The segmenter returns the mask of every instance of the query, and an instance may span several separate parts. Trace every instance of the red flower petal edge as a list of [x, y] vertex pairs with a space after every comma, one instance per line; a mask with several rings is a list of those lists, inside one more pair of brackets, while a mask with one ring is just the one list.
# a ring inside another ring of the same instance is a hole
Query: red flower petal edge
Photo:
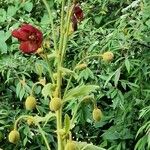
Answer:
[[43, 39], [43, 35], [41, 31], [40, 30], [36, 28], [31, 25], [27, 24], [23, 24], [21, 27], [12, 31], [12, 36], [16, 38], [20, 41], [20, 50], [24, 53], [31, 54], [29, 53], [34, 53], [38, 50], [37, 49], [41, 47]]

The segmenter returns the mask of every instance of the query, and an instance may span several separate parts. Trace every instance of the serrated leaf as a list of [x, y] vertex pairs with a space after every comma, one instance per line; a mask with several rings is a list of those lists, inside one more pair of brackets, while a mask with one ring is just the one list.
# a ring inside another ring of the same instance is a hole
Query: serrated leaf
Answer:
[[95, 90], [99, 88], [99, 86], [95, 85], [80, 85], [82, 86], [78, 86], [68, 91], [66, 95], [64, 96], [64, 100], [69, 100], [75, 98], [82, 97], [87, 95], [91, 93], [92, 92], [97, 91]]
[[77, 74], [73, 71], [67, 68], [63, 68], [62, 66], [61, 70], [63, 73], [68, 74], [74, 74], [72, 75], [77, 76]]
[[125, 61], [125, 65], [128, 72], [129, 74], [130, 72], [130, 63], [128, 59], [126, 57]]
[[45, 85], [42, 90], [42, 95], [45, 97], [43, 98], [47, 98], [47, 96], [51, 96], [51, 93], [52, 85], [53, 84], [49, 83]]
[[[120, 71], [117, 71], [121, 69], [121, 67], [119, 68], [114, 72], [110, 74], [106, 81], [104, 85], [104, 87], [105, 89], [107, 85], [114, 75], [118, 72]], [[117, 83], [117, 82], [116, 81], [116, 83]]]
[[70, 118], [68, 114], [65, 114], [64, 125], [65, 133], [68, 133], [70, 129]]
[[121, 68], [118, 68], [116, 71], [114, 82], [115, 87], [117, 87], [120, 76], [121, 70]]

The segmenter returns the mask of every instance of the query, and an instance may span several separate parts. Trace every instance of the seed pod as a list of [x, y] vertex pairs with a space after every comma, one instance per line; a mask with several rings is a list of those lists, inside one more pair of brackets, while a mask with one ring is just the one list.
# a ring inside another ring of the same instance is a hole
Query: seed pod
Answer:
[[25, 106], [26, 110], [33, 110], [36, 106], [36, 99], [32, 96], [28, 96], [25, 102]]
[[94, 108], [92, 115], [93, 113], [93, 119], [97, 122], [101, 120], [102, 116], [102, 111], [100, 109], [96, 108]]
[[77, 150], [77, 146], [75, 142], [73, 141], [68, 141], [65, 147], [65, 150]]
[[8, 138], [10, 143], [16, 144], [20, 139], [20, 135], [18, 131], [17, 130], [13, 130], [9, 133]]
[[85, 63], [83, 63], [78, 65], [74, 68], [80, 70], [81, 70], [86, 68], [87, 66], [87, 64]]
[[111, 52], [106, 52], [102, 54], [102, 57], [105, 62], [109, 62], [113, 60], [114, 56], [115, 55]]
[[61, 99], [59, 98], [54, 98], [50, 101], [49, 108], [50, 106], [50, 110], [55, 111], [59, 110], [62, 104]]

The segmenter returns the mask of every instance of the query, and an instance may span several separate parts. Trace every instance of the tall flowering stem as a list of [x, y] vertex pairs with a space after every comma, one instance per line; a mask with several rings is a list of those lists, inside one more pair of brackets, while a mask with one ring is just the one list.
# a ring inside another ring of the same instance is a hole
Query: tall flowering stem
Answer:
[[[56, 52], [57, 66], [57, 77], [56, 86], [57, 84], [56, 92], [57, 94], [55, 96], [61, 99], [62, 99], [61, 93], [62, 75], [62, 74], [61, 70], [64, 57], [66, 46], [68, 38], [68, 33], [69, 29], [70, 21], [72, 11], [72, 7], [70, 10], [70, 6], [71, 2], [72, 1], [68, 0], [67, 5], [68, 7], [66, 15], [66, 19], [65, 17], [65, 13], [64, 9], [66, 1], [64, 0], [62, 0], [61, 14], [60, 25], [60, 32], [59, 45], [57, 45], [56, 37], [54, 29], [54, 25], [52, 17], [52, 14], [48, 4], [46, 0], [42, 0], [45, 5], [49, 15], [52, 31], [54, 43], [54, 47]], [[61, 130], [62, 128], [62, 108], [60, 108], [60, 109], [56, 111], [57, 129], [57, 131]], [[63, 140], [58, 131], [57, 134], [58, 146], [58, 150], [62, 150], [64, 149]], [[65, 24], [65, 19], [67, 20]]]

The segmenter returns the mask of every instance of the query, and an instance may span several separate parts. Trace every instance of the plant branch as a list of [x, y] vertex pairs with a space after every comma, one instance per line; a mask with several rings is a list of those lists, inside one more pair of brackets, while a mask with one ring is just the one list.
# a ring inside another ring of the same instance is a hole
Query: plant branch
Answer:
[[49, 6], [46, 0], [42, 0], [48, 12], [49, 18], [50, 18], [50, 22], [52, 30], [52, 34], [54, 42], [54, 48], [56, 52], [57, 50], [57, 44], [55, 32], [54, 27], [53, 19], [51, 11]]

